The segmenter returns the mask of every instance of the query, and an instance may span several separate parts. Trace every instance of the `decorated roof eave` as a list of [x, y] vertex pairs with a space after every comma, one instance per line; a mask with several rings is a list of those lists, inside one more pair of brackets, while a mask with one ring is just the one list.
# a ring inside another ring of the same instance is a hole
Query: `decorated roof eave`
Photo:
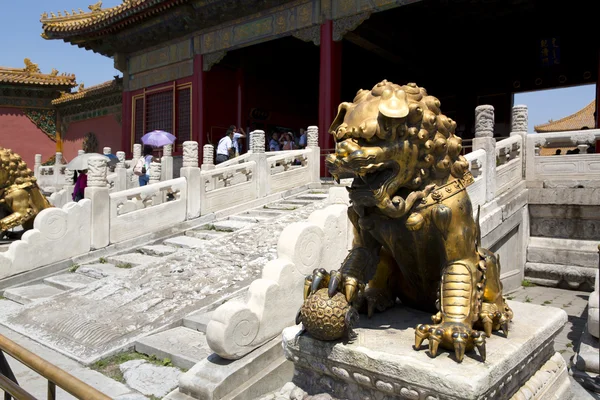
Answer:
[[79, 91], [72, 93], [61, 93], [60, 97], [52, 101], [52, 105], [59, 107], [67, 106], [79, 102], [91, 100], [95, 100], [99, 98], [108, 97], [114, 95], [121, 95], [123, 88], [121, 76], [114, 79], [85, 89], [83, 82], [79, 86]]
[[[181, 4], [186, 3], [191, 0], [129, 0], [115, 7], [109, 8], [103, 10], [99, 9], [88, 13], [66, 17], [56, 17], [48, 18], [45, 13], [41, 18], [43, 32], [42, 37], [46, 39], [61, 39], [73, 43], [72, 38], [78, 38], [79, 41], [107, 35], [123, 29], [130, 25], [140, 23], [156, 14]], [[101, 2], [96, 4], [101, 6]]]

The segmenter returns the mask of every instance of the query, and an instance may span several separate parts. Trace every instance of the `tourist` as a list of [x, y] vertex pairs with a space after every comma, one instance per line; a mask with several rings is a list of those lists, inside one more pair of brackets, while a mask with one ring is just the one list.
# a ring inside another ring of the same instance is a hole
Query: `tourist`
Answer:
[[306, 130], [302, 129], [300, 129], [300, 136], [298, 142], [298, 148], [301, 149], [302, 149], [306, 148], [307, 144], [307, 134]]
[[246, 134], [245, 133], [241, 127], [237, 128], [233, 125], [231, 126], [234, 130], [232, 141], [233, 143], [233, 148], [235, 149], [235, 153], [234, 157], [235, 157], [239, 156], [242, 152], [242, 147], [240, 141], [240, 139], [246, 138]]
[[272, 139], [269, 142], [269, 151], [280, 151], [280, 147], [278, 134], [275, 131], [272, 135]]
[[282, 150], [293, 150], [294, 144], [293, 138], [291, 132], [287, 132], [282, 134], [280, 139], [279, 142], [281, 149]]
[[558, 149], [555, 151], [555, 155], [561, 155], [562, 150], [560, 149]]
[[143, 156], [140, 157], [135, 166], [133, 171], [136, 176], [137, 174], [139, 181], [139, 186], [144, 186], [148, 184], [150, 178], [149, 173], [150, 166], [153, 159], [153, 150], [152, 146], [145, 145], [143, 149]]
[[216, 153], [216, 159], [215, 163], [219, 164], [228, 160], [234, 151], [232, 139], [233, 133], [234, 135], [235, 126], [232, 125], [227, 131], [225, 136], [218, 142]]
[[79, 170], [74, 173], [75, 185], [74, 190], [72, 196], [73, 201], [77, 202], [84, 198], [85, 190], [87, 186], [87, 170]]

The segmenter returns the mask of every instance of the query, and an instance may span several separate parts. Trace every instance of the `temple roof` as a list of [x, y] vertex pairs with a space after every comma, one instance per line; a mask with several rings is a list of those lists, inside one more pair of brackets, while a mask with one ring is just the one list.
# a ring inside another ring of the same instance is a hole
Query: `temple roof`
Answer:
[[62, 92], [60, 97], [52, 101], [52, 104], [57, 106], [83, 99], [94, 98], [105, 94], [121, 92], [123, 88], [122, 83], [122, 78], [116, 76], [115, 79], [96, 85], [85, 88], [83, 83], [80, 84], [77, 92], [71, 93]]
[[595, 126], [595, 120], [594, 115], [596, 102], [594, 100], [582, 109], [573, 114], [555, 121], [551, 121], [547, 123], [535, 126], [534, 125], [534, 130], [539, 133], [579, 130], [586, 127], [592, 130]]
[[124, 0], [123, 3], [113, 7], [102, 9], [102, 0], [96, 3], [88, 6], [89, 12], [85, 12], [79, 8], [77, 12], [74, 9], [70, 14], [66, 9], [63, 15], [59, 10], [56, 14], [50, 11], [50, 16], [45, 12], [41, 17], [42, 27], [43, 31], [42, 36], [47, 39], [70, 37], [82, 34], [90, 33], [96, 31], [108, 31], [125, 27], [127, 25], [138, 23], [142, 19], [151, 15], [159, 13], [173, 6], [188, 1], [186, 0]]
[[0, 67], [0, 83], [47, 86], [63, 86], [72, 87], [76, 86], [76, 79], [74, 74], [63, 73], [59, 75], [57, 70], [53, 69], [48, 75], [41, 72], [37, 64], [31, 62], [29, 58], [24, 58], [25, 68], [16, 68]]

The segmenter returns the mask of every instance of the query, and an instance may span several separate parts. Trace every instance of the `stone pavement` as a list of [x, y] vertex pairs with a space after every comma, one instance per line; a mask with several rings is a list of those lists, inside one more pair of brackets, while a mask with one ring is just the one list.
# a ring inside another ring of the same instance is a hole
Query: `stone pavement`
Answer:
[[509, 299], [522, 302], [535, 304], [552, 307], [560, 308], [566, 311], [568, 315], [568, 321], [555, 340], [555, 350], [561, 354], [569, 366], [574, 353], [574, 347], [578, 342], [580, 338], [587, 320], [587, 306], [590, 293], [586, 292], [539, 286], [532, 287], [524, 287], [506, 296]]
[[[30, 351], [100, 391], [115, 400], [145, 400], [147, 398], [129, 387], [89, 368], [85, 367], [73, 360], [65, 356], [47, 348], [23, 336], [4, 327], [0, 326], [0, 333]], [[43, 379], [40, 375], [33, 371], [11, 357], [6, 355], [7, 360], [16, 377], [19, 384], [28, 392], [36, 398], [41, 399], [45, 399], [47, 395], [47, 380]], [[57, 387], [56, 396], [56, 400], [70, 400], [76, 398]], [[5, 394], [0, 388], [0, 395]]]
[[[170, 255], [154, 258], [154, 263], [137, 265], [133, 262], [119, 274], [111, 275], [83, 287], [78, 287], [44, 300], [35, 302], [9, 310], [0, 303], [0, 323], [20, 333], [85, 364], [91, 363], [121, 349], [132, 346], [134, 342], [160, 328], [179, 323], [185, 316], [223, 297], [223, 293], [232, 292], [247, 285], [260, 275], [263, 264], [277, 257], [276, 248], [281, 231], [291, 223], [305, 219], [315, 210], [327, 205], [322, 194], [321, 200], [309, 201], [294, 205], [281, 202], [280, 210], [286, 210], [281, 216], [273, 219], [257, 221], [246, 228], [222, 235], [212, 240], [197, 240], [193, 248], [180, 247]], [[150, 257], [143, 254], [130, 254], [131, 258]]]

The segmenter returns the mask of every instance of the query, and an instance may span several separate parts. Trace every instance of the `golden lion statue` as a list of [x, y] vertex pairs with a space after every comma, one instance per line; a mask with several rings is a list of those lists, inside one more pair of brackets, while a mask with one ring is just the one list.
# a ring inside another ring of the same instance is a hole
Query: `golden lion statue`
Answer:
[[20, 226], [25, 230], [31, 229], [36, 215], [41, 211], [52, 206], [41, 192], [32, 173], [20, 156], [9, 149], [0, 147], [0, 203], [2, 218], [0, 221], [0, 236], [4, 236], [9, 229]]
[[[332, 304], [326, 300], [341, 292], [348, 303], [359, 309], [365, 309], [370, 317], [375, 310], [382, 311], [394, 305], [398, 298], [406, 306], [433, 313], [432, 324], [421, 324], [416, 327], [415, 349], [419, 350], [424, 340], [428, 339], [430, 355], [436, 356], [440, 346], [455, 352], [456, 361], [461, 362], [466, 352], [476, 347], [485, 361], [485, 339], [495, 330], [502, 330], [506, 336], [513, 314], [502, 295], [499, 260], [494, 254], [480, 246], [479, 211], [475, 222], [472, 207], [466, 188], [474, 180], [468, 169], [468, 163], [461, 155], [461, 139], [454, 135], [456, 123], [441, 113], [439, 100], [414, 83], [402, 86], [384, 80], [369, 90], [360, 90], [352, 103], [342, 103], [330, 130], [337, 140], [336, 153], [328, 155], [326, 162], [329, 170], [335, 179], [354, 178], [348, 194], [352, 203], [347, 212], [355, 234], [352, 248], [338, 271], [315, 270], [305, 281], [305, 304], [297, 316], [308, 332], [315, 331], [319, 339], [334, 340], [342, 337], [341, 324], [330, 324]], [[336, 316], [337, 321], [344, 317], [350, 326], [352, 315]]]

